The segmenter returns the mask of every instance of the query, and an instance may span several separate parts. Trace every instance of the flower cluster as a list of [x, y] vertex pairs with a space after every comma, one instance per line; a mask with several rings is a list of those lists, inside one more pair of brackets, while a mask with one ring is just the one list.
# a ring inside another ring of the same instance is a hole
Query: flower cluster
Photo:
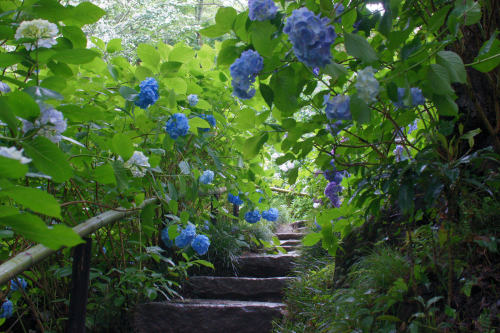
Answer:
[[328, 119], [333, 120], [348, 120], [352, 119], [350, 111], [350, 97], [346, 95], [337, 95], [331, 98], [328, 94], [324, 96], [324, 101], [323, 105], [326, 105], [325, 112]]
[[146, 173], [147, 172], [143, 169], [145, 168], [149, 168], [150, 166], [148, 159], [141, 151], [134, 151], [133, 155], [132, 156], [124, 165], [126, 168], [130, 169], [134, 177], [144, 177]]
[[270, 208], [269, 210], [265, 211], [262, 212], [262, 218], [267, 219], [265, 220], [271, 221], [273, 222], [277, 220], [279, 216], [279, 212], [278, 209], [274, 208]]
[[404, 96], [405, 98], [406, 93], [406, 89], [404, 88], [398, 88], [397, 91], [398, 97], [398, 101], [393, 104], [398, 108], [404, 108], [408, 106], [413, 107], [425, 104], [425, 98], [422, 93], [421, 89], [414, 87], [410, 88], [410, 92], [411, 102], [409, 105], [405, 105]]
[[201, 176], [199, 177], [199, 181], [203, 184], [208, 184], [212, 183], [212, 182], [214, 178], [214, 172], [210, 170], [205, 170]]
[[158, 91], [159, 87], [157, 81], [153, 78], [148, 77], [140, 83], [140, 92], [135, 102], [135, 106], [136, 105], [143, 109], [147, 109], [149, 106], [155, 104], [159, 97]]
[[342, 3], [338, 2], [334, 7], [335, 11], [335, 15], [336, 19], [335, 22], [340, 23], [341, 23], [341, 16], [345, 9], [345, 8]]
[[37, 19], [29, 21], [23, 21], [19, 26], [16, 31], [15, 38], [17, 40], [25, 38], [35, 40], [29, 43], [24, 43], [25, 48], [29, 51], [31, 51], [39, 47], [50, 48], [57, 43], [55, 38], [59, 32], [56, 24], [50, 22], [46, 20], [40, 19]]
[[16, 291], [20, 289], [25, 290], [27, 286], [27, 283], [25, 279], [18, 277], [16, 278], [11, 280], [11, 285], [10, 289], [13, 291]]
[[[216, 125], [216, 121], [213, 115], [200, 114], [199, 117], [207, 121], [211, 127], [215, 127]], [[209, 129], [207, 128], [199, 128], [200, 131], [205, 132], [209, 131]]]
[[4, 147], [0, 147], [0, 156], [6, 157], [7, 158], [14, 159], [20, 161], [20, 163], [25, 164], [31, 162], [31, 159], [27, 158], [22, 155], [23, 151], [23, 149], [19, 150], [14, 146], [13, 146], [9, 148]]
[[331, 55], [330, 46], [334, 43], [336, 36], [335, 29], [329, 25], [329, 18], [320, 18], [320, 15], [315, 16], [313, 12], [306, 8], [301, 8], [293, 11], [291, 16], [287, 20], [283, 31], [288, 35], [293, 47], [294, 53], [299, 60], [312, 68], [317, 67], [323, 67], [331, 62]]
[[187, 99], [190, 106], [193, 107], [197, 105], [198, 101], [198, 96], [195, 94], [191, 94], [189, 95], [188, 95]]
[[394, 153], [396, 162], [399, 162], [405, 159], [404, 153], [404, 149], [402, 145], [397, 145], [393, 152]]
[[374, 72], [373, 67], [369, 66], [358, 72], [356, 85], [358, 96], [362, 99], [368, 104], [375, 102], [379, 91], [379, 84], [374, 76]]
[[250, 87], [253, 84], [257, 75], [263, 69], [263, 59], [258, 52], [251, 50], [246, 51], [242, 52], [241, 56], [230, 66], [230, 73], [232, 78], [233, 94], [241, 99], [251, 99], [255, 94], [255, 89]]
[[249, 0], [248, 2], [249, 12], [249, 16], [250, 20], [254, 21], [256, 20], [261, 21], [273, 19], [276, 16], [277, 8], [273, 0]]
[[[196, 235], [196, 228], [193, 224], [189, 223], [187, 227], [181, 231], [180, 235], [175, 238], [175, 245], [180, 248], [184, 248], [190, 245], [199, 255], [203, 255], [207, 252], [210, 245], [210, 241], [208, 237], [204, 235]], [[168, 238], [168, 231], [167, 233], [167, 240]], [[163, 232], [162, 235], [163, 238]]]
[[418, 119], [414, 119], [416, 120], [411, 124], [408, 125], [408, 134], [410, 134], [414, 131], [417, 130], [418, 126]]
[[36, 119], [34, 123], [24, 120], [23, 121], [23, 132], [25, 133], [29, 131], [34, 129], [38, 129], [37, 135], [43, 136], [55, 143], [60, 142], [62, 138], [62, 134], [67, 128], [67, 124], [66, 120], [61, 112], [55, 109], [48, 105], [44, 104], [40, 104], [40, 115], [38, 119]]
[[0, 311], [0, 318], [8, 318], [12, 316], [13, 312], [13, 305], [11, 301], [7, 299], [6, 299], [1, 306]]
[[187, 117], [184, 114], [180, 113], [174, 113], [169, 119], [166, 124], [165, 128], [168, 133], [172, 139], [176, 139], [180, 136], [186, 136], [189, 130], [189, 125]]
[[230, 193], [228, 193], [228, 202], [232, 203], [233, 204], [238, 206], [243, 204], [243, 200], [237, 194], [236, 196]]
[[258, 210], [252, 210], [254, 211], [249, 211], [246, 213], [245, 214], [245, 220], [249, 223], [255, 223], [261, 220], [261, 215]]
[[334, 182], [329, 182], [324, 191], [325, 196], [329, 198], [331, 202], [334, 207], [339, 208], [341, 204], [339, 195], [338, 193], [342, 191], [342, 187], [338, 184]]
[[0, 81], [0, 92], [5, 93], [9, 93], [11, 90], [10, 86], [5, 83]]

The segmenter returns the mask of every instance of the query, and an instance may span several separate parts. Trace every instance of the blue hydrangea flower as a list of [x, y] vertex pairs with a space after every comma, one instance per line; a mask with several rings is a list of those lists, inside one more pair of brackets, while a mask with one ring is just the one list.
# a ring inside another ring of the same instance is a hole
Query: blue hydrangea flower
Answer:
[[334, 6], [335, 12], [335, 18], [336, 18], [335, 22], [340, 23], [341, 23], [341, 17], [340, 17], [343, 12], [344, 12], [345, 8], [342, 3], [339, 3]]
[[[415, 88], [410, 88], [411, 104], [408, 106], [412, 107], [425, 104], [425, 98], [422, 93], [421, 89], [417, 88], [413, 87]], [[397, 108], [403, 108], [407, 107], [404, 102], [404, 98], [406, 93], [406, 89], [404, 88], [399, 88], [397, 89], [398, 97], [398, 101], [393, 103]]]
[[326, 105], [325, 112], [328, 119], [333, 120], [348, 120], [352, 119], [350, 111], [350, 97], [346, 95], [337, 95], [331, 98], [328, 94], [324, 96], [324, 101], [323, 105]]
[[369, 66], [358, 72], [356, 85], [358, 96], [362, 99], [368, 104], [375, 102], [379, 91], [379, 84], [374, 75], [375, 72], [371, 66]]
[[228, 194], [228, 201], [233, 204], [238, 206], [243, 204], [243, 200], [239, 197], [239, 195], [234, 196], [233, 194], [229, 193]]
[[210, 229], [210, 223], [207, 219], [206, 221], [205, 219], [203, 229], [207, 231]]
[[194, 239], [196, 236], [196, 229], [194, 225], [190, 223], [186, 228], [181, 231], [180, 235], [175, 238], [175, 245], [180, 248], [183, 248], [191, 244]]
[[408, 125], [408, 134], [410, 134], [414, 131], [417, 130], [418, 126], [418, 119], [414, 119], [416, 120], [411, 124]]
[[214, 178], [214, 172], [210, 170], [205, 170], [201, 176], [199, 177], [199, 181], [203, 184], [208, 184], [212, 183], [212, 182]]
[[25, 279], [18, 277], [16, 278], [11, 280], [11, 289], [12, 291], [16, 291], [20, 289], [20, 288], [24, 290], [27, 286], [27, 283]]
[[157, 81], [153, 78], [147, 78], [140, 83], [140, 93], [135, 101], [135, 105], [136, 105], [143, 109], [147, 109], [151, 105], [155, 104], [159, 97], [158, 91], [159, 87]]
[[195, 94], [189, 94], [187, 98], [189, 105], [193, 107], [197, 105], [198, 101], [198, 96]]
[[312, 71], [315, 76], [318, 76], [320, 72], [320, 68], [318, 67], [314, 67]]
[[204, 235], [197, 235], [194, 239], [191, 244], [191, 246], [198, 255], [203, 255], [207, 252], [210, 245], [210, 241], [208, 237]]
[[339, 206], [340, 208], [340, 199], [338, 193], [342, 191], [342, 187], [336, 183], [334, 182], [330, 182], [326, 187], [324, 191], [325, 196], [327, 196], [330, 200], [333, 206], [338, 208]]
[[256, 20], [261, 21], [273, 19], [276, 16], [277, 8], [273, 0], [249, 0], [248, 2], [249, 12], [249, 16], [250, 20], [254, 21]]
[[0, 92], [4, 93], [8, 93], [12, 90], [11, 89], [9, 85], [5, 83], [0, 81]]
[[315, 16], [313, 12], [304, 7], [293, 11], [291, 16], [287, 19], [285, 27], [283, 31], [288, 35], [289, 39], [293, 46], [294, 53], [299, 60], [310, 67], [323, 67], [331, 62], [331, 55], [330, 46], [334, 43], [336, 36], [335, 29], [329, 25], [329, 18], [320, 18], [320, 15]]
[[[200, 114], [199, 117], [207, 121], [211, 127], [215, 127], [216, 125], [216, 121], [213, 115]], [[207, 128], [199, 128], [200, 131], [205, 132], [209, 131], [211, 129]]]
[[8, 318], [12, 316], [13, 312], [13, 305], [11, 301], [7, 299], [3, 302], [3, 303], [0, 309], [0, 318]]
[[233, 94], [241, 99], [251, 99], [255, 94], [255, 89], [251, 86], [255, 81], [257, 74], [263, 69], [263, 59], [258, 52], [251, 50], [243, 51], [241, 55], [230, 67], [230, 73], [232, 78]]
[[168, 227], [164, 227], [166, 228], [162, 229], [161, 234], [160, 236], [163, 243], [164, 243], [166, 247], [171, 248], [173, 245], [173, 243], [169, 236], [168, 231]]
[[180, 136], [186, 136], [189, 130], [189, 125], [187, 117], [184, 114], [180, 113], [174, 113], [169, 119], [166, 124], [165, 128], [168, 133], [172, 139], [176, 139]]
[[252, 210], [254, 211], [249, 211], [246, 213], [245, 214], [245, 219], [248, 223], [252, 223], [252, 224], [257, 222], [260, 221], [261, 217], [261, 215], [258, 210]]
[[265, 220], [271, 221], [273, 222], [277, 220], [279, 216], [279, 212], [278, 209], [274, 208], [270, 208], [269, 210], [265, 211], [262, 212], [262, 218], [267, 219]]

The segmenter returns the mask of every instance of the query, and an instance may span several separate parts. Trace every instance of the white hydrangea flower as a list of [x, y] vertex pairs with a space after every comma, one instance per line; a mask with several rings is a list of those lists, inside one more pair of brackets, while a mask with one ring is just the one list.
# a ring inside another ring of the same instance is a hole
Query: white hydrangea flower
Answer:
[[148, 159], [141, 151], [134, 151], [133, 155], [132, 156], [124, 165], [126, 168], [130, 169], [134, 177], [144, 177], [146, 173], [146, 171], [142, 169], [145, 168], [149, 168], [150, 166]]
[[0, 147], [0, 156], [6, 157], [7, 158], [14, 159], [19, 161], [23, 164], [26, 164], [32, 161], [31, 160], [30, 158], [27, 158], [22, 155], [23, 151], [23, 149], [19, 150], [15, 147], [13, 146], [9, 148], [5, 147]]
[[316, 203], [313, 203], [313, 208], [315, 208], [315, 209], [320, 207], [321, 205], [322, 204], [318, 202], [314, 202]]
[[47, 138], [53, 142], [56, 143], [60, 142], [62, 138], [62, 134], [67, 128], [67, 124], [66, 120], [61, 112], [49, 106], [44, 104], [40, 104], [41, 111], [40, 116], [34, 123], [24, 120], [23, 120], [23, 132], [25, 133], [32, 129], [39, 128], [38, 134]]
[[21, 23], [16, 31], [15, 38], [18, 40], [23, 38], [27, 38], [37, 40], [33, 43], [23, 43], [27, 50], [31, 51], [39, 47], [50, 48], [57, 43], [55, 38], [59, 32], [56, 24], [50, 22], [46, 20], [40, 19], [37, 19], [29, 21], [24, 21]]
[[376, 101], [377, 96], [379, 91], [379, 84], [374, 75], [375, 72], [371, 66], [369, 66], [358, 72], [356, 86], [359, 97], [369, 104]]

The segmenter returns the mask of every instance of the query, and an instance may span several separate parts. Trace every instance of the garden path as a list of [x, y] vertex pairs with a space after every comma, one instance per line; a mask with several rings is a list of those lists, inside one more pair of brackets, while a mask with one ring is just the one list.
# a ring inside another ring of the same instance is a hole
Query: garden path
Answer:
[[164, 302], [152, 302], [139, 305], [135, 313], [134, 324], [137, 333], [182, 333], [186, 332], [215, 333], [263, 333], [270, 332], [272, 328], [272, 321], [282, 317], [286, 311], [285, 305], [282, 300], [284, 286], [294, 277], [289, 276], [293, 267], [293, 262], [299, 255], [297, 250], [300, 245], [300, 240], [304, 235], [305, 221], [298, 221], [288, 225], [281, 225], [276, 232], [281, 244], [288, 252], [283, 254], [246, 253], [239, 257], [238, 264], [238, 276], [194, 276], [189, 278], [189, 293], [196, 298]]

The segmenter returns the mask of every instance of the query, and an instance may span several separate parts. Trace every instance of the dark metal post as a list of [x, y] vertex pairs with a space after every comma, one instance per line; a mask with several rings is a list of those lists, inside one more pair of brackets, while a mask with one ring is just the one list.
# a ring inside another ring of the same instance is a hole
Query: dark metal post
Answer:
[[234, 204], [233, 205], [233, 214], [235, 217], [239, 217], [239, 206]]
[[86, 308], [88, 296], [91, 253], [91, 248], [92, 242], [90, 238], [84, 238], [85, 243], [79, 245], [74, 248], [73, 256], [72, 277], [72, 287], [70, 299], [69, 316], [66, 333], [85, 333], [85, 326]]

